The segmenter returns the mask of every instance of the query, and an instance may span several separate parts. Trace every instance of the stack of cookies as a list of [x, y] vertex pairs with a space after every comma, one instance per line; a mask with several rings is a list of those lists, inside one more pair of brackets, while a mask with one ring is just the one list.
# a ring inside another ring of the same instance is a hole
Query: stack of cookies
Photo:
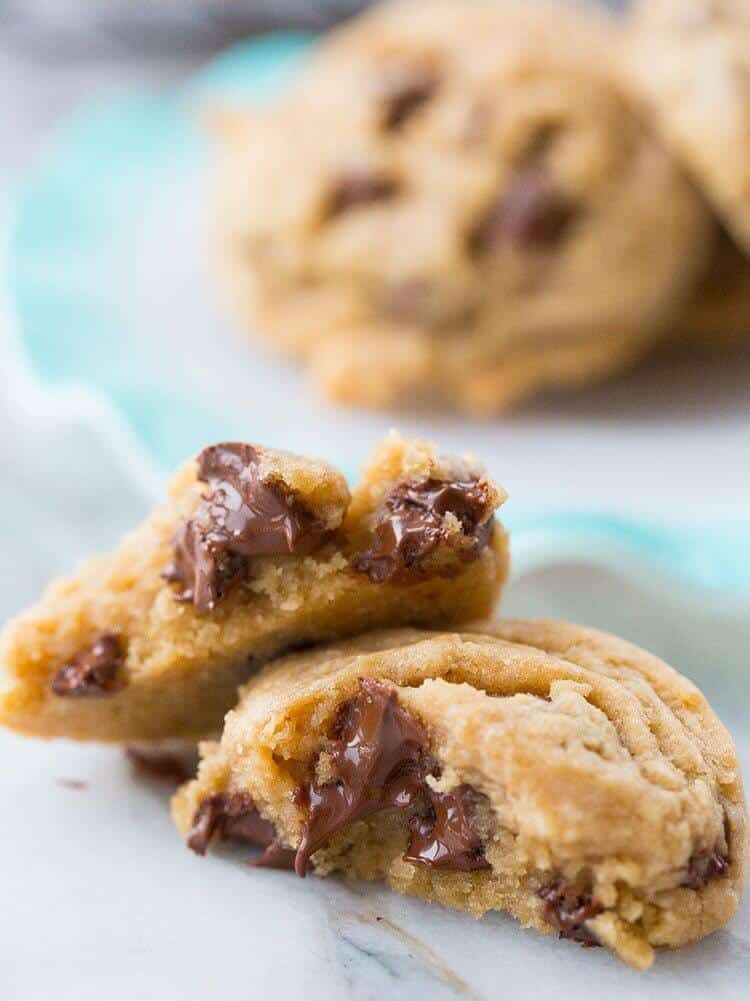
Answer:
[[7, 626], [0, 640], [0, 723], [28, 735], [118, 742], [200, 740], [201, 766], [173, 798], [174, 822], [192, 850], [202, 856], [219, 841], [238, 843], [261, 866], [384, 881], [394, 889], [477, 915], [504, 910], [525, 925], [588, 946], [603, 945], [636, 968], [649, 968], [656, 949], [680, 946], [707, 935], [730, 919], [738, 904], [747, 857], [747, 820], [739, 767], [731, 739], [697, 688], [658, 659], [615, 637], [564, 623], [489, 620], [508, 573], [508, 539], [494, 514], [506, 497], [474, 458], [441, 458], [430, 444], [392, 435], [378, 448], [354, 491], [328, 463], [235, 441], [208, 447], [176, 474], [168, 500], [112, 554], [86, 563], [69, 579], [54, 583], [38, 605]]
[[271, 106], [218, 120], [221, 272], [251, 331], [308, 365], [317, 387], [332, 400], [375, 408], [422, 400], [478, 415], [495, 414], [545, 388], [579, 387], [636, 365], [664, 344], [715, 346], [750, 344], [750, 12], [743, 0], [642, 0], [624, 24], [588, 7], [520, 0], [395, 0], [354, 21], [319, 44], [292, 88]]

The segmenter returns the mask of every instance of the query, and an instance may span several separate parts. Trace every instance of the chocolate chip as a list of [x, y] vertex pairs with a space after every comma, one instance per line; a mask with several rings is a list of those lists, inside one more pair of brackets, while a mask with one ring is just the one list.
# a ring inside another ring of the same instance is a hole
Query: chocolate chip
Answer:
[[462, 785], [446, 793], [438, 793], [426, 786], [430, 807], [428, 814], [424, 817], [414, 816], [409, 825], [411, 833], [407, 850], [403, 857], [408, 861], [435, 869], [469, 871], [489, 868], [481, 841], [475, 829], [474, 824], [479, 794], [470, 785]]
[[366, 206], [392, 198], [398, 193], [399, 185], [394, 178], [368, 167], [353, 167], [340, 175], [336, 180], [329, 194], [327, 212], [328, 218], [334, 218], [354, 208]]
[[248, 574], [248, 559], [263, 555], [307, 555], [325, 542], [326, 534], [321, 524], [302, 502], [280, 482], [261, 479], [258, 472], [260, 452], [250, 444], [226, 443], [205, 448], [198, 457], [198, 479], [208, 484], [209, 488], [195, 514], [180, 526], [173, 539], [174, 560], [162, 575], [169, 581], [181, 584], [176, 600], [191, 602], [201, 612], [211, 611], [237, 580]]
[[421, 323], [428, 319], [431, 312], [435, 289], [431, 281], [421, 278], [413, 278], [400, 282], [387, 291], [382, 301], [382, 313], [393, 321], [408, 323]]
[[295, 851], [287, 848], [275, 841], [267, 846], [261, 855], [256, 859], [250, 861], [249, 864], [255, 867], [276, 869], [289, 871], [293, 871], [295, 867]]
[[170, 785], [177, 786], [188, 780], [191, 773], [188, 769], [186, 762], [176, 755], [167, 752], [133, 746], [128, 746], [125, 750], [126, 757], [133, 770], [143, 777], [163, 782]]
[[604, 910], [603, 906], [589, 894], [581, 892], [571, 884], [559, 880], [539, 890], [538, 895], [544, 902], [542, 913], [543, 919], [559, 931], [560, 938], [571, 939], [589, 948], [600, 944], [595, 937], [585, 926], [586, 921], [597, 916]]
[[424, 561], [446, 537], [445, 515], [451, 514], [458, 518], [465, 536], [472, 541], [461, 553], [464, 559], [474, 559], [489, 541], [493, 525], [489, 503], [489, 488], [482, 480], [448, 481], [429, 479], [420, 483], [407, 483], [399, 485], [388, 494], [383, 505], [384, 510], [376, 528], [373, 546], [353, 558], [352, 564], [355, 570], [366, 574], [376, 583], [391, 581], [405, 582], [425, 575]]
[[376, 89], [382, 107], [381, 120], [384, 129], [388, 131], [398, 131], [432, 98], [437, 88], [437, 80], [434, 74], [422, 67], [398, 63], [394, 63], [384, 68]]
[[715, 879], [726, 877], [730, 866], [730, 860], [727, 855], [716, 851], [700, 851], [693, 854], [688, 863], [686, 875], [681, 885], [694, 890], [700, 890], [709, 882]]
[[395, 692], [379, 682], [362, 678], [359, 694], [340, 707], [330, 744], [327, 749], [331, 778], [323, 783], [313, 780], [303, 788], [309, 810], [295, 862], [295, 870], [300, 877], [306, 874], [310, 857], [334, 834], [355, 821], [362, 820], [387, 807], [405, 808], [413, 805], [422, 790], [429, 761], [426, 751], [428, 739], [425, 731], [415, 719], [398, 705]]
[[469, 236], [470, 251], [475, 254], [491, 254], [508, 245], [524, 248], [533, 246], [550, 247], [555, 245], [563, 236], [577, 214], [576, 207], [567, 196], [558, 189], [546, 174], [535, 168], [530, 167], [517, 170], [508, 188], [490, 208]]
[[255, 865], [279, 868], [292, 868], [293, 853], [279, 845], [274, 825], [261, 816], [250, 797], [243, 793], [221, 793], [208, 796], [196, 810], [187, 840], [188, 847], [199, 855], [204, 855], [212, 838], [239, 841], [266, 849], [256, 861]]
[[61, 667], [52, 679], [51, 687], [54, 694], [63, 697], [97, 697], [111, 694], [121, 687], [122, 682], [118, 676], [123, 664], [123, 657], [118, 636], [111, 633], [103, 633], [96, 640], [91, 647], [78, 653], [72, 660]]
[[204, 799], [193, 816], [192, 824], [187, 839], [187, 844], [190, 849], [203, 857], [214, 834], [221, 831], [221, 826], [223, 815], [224, 796], [220, 795], [214, 795]]

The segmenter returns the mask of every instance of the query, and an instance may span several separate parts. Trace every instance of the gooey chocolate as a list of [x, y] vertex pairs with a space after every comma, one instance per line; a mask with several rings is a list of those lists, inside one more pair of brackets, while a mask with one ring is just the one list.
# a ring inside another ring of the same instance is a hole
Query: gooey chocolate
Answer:
[[382, 514], [375, 530], [374, 544], [353, 558], [354, 570], [367, 574], [376, 584], [390, 581], [405, 582], [423, 576], [425, 561], [446, 537], [444, 521], [446, 514], [453, 514], [460, 523], [465, 536], [471, 540], [471, 545], [461, 551], [462, 559], [474, 559], [491, 538], [493, 523], [489, 501], [489, 487], [482, 480], [444, 481], [430, 478], [420, 483], [404, 483], [393, 489], [385, 498]]
[[415, 816], [410, 822], [411, 837], [404, 858], [408, 861], [438, 869], [443, 868], [453, 870], [470, 871], [489, 868], [481, 841], [474, 826], [479, 795], [471, 786], [462, 785], [446, 793], [438, 793], [428, 787], [429, 811], [425, 817]]
[[726, 876], [730, 866], [730, 859], [728, 855], [717, 851], [701, 851], [693, 854], [688, 863], [686, 875], [681, 885], [694, 890], [700, 890], [712, 880]]
[[436, 768], [428, 752], [428, 736], [423, 727], [398, 704], [395, 692], [379, 682], [362, 678], [359, 694], [340, 708], [327, 754], [331, 778], [322, 783], [314, 779], [303, 788], [302, 799], [308, 803], [308, 816], [295, 860], [295, 870], [300, 877], [306, 874], [310, 857], [336, 833], [355, 821], [362, 820], [386, 808], [405, 808], [428, 805], [422, 828], [413, 829], [405, 858], [409, 860], [446, 869], [478, 868], [483, 857], [477, 836], [472, 827], [473, 808], [468, 786], [444, 796], [434, 793], [426, 783], [426, 776]]
[[603, 906], [590, 895], [582, 892], [572, 885], [560, 880], [538, 891], [538, 896], [545, 902], [542, 913], [544, 920], [558, 930], [560, 938], [573, 940], [588, 948], [600, 945], [595, 937], [585, 926], [586, 921], [597, 916], [604, 910]]
[[354, 208], [365, 206], [390, 199], [397, 194], [399, 186], [395, 179], [373, 168], [361, 166], [350, 168], [339, 175], [330, 192], [327, 209], [328, 218], [334, 218]]
[[508, 188], [491, 207], [472, 232], [469, 240], [470, 248], [474, 254], [494, 253], [509, 245], [522, 248], [531, 247], [551, 247], [561, 239], [577, 214], [576, 206], [564, 193], [560, 191], [543, 171], [536, 167], [529, 166], [516, 171]]
[[398, 131], [431, 99], [437, 90], [438, 83], [437, 76], [426, 67], [401, 63], [391, 63], [383, 68], [381, 76], [376, 85], [376, 93], [381, 105], [382, 125], [386, 131]]
[[286, 869], [293, 869], [294, 853], [278, 843], [274, 825], [261, 816], [250, 797], [241, 793], [220, 793], [207, 797], [197, 809], [187, 840], [188, 847], [199, 855], [204, 855], [209, 844], [212, 839], [241, 841], [266, 850], [253, 864], [257, 866]]
[[262, 480], [258, 474], [259, 451], [249, 444], [225, 443], [205, 448], [198, 457], [198, 479], [209, 487], [195, 514], [180, 526], [173, 540], [173, 561], [163, 574], [167, 580], [182, 585], [176, 596], [179, 601], [192, 602], [201, 613], [212, 610], [235, 581], [246, 575], [250, 558], [265, 555], [306, 555], [318, 548], [326, 537], [323, 527], [306, 506], [279, 482]]
[[118, 636], [112, 633], [103, 633], [96, 640], [91, 647], [78, 653], [72, 660], [62, 666], [52, 679], [51, 688], [55, 695], [63, 697], [98, 697], [111, 694], [121, 687], [121, 679], [119, 675], [124, 660]]

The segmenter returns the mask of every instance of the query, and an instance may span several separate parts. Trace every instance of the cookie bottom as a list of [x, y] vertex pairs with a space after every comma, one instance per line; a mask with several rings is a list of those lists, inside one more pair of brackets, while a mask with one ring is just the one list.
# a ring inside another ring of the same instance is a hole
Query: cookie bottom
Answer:
[[489, 417], [509, 410], [542, 391], [571, 391], [606, 380], [633, 367], [652, 349], [658, 333], [655, 326], [631, 331], [626, 323], [613, 333], [577, 331], [571, 338], [531, 337], [512, 341], [499, 348], [488, 331], [476, 332], [472, 327], [432, 334], [416, 328], [374, 324], [361, 313], [361, 306], [341, 292], [324, 288], [296, 289], [292, 297], [262, 295], [253, 282], [252, 272], [236, 251], [225, 247], [221, 253], [221, 269], [225, 291], [246, 328], [267, 342], [274, 350], [307, 364], [312, 385], [325, 398], [341, 404], [376, 410], [407, 404], [411, 409], [441, 406], [478, 417]]

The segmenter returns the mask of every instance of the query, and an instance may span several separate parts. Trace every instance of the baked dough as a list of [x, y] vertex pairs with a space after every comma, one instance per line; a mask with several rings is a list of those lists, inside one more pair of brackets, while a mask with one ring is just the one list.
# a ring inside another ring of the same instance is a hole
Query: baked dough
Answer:
[[181, 789], [172, 803], [175, 821], [193, 849], [203, 854], [214, 839], [240, 840], [265, 847], [261, 864], [386, 881], [394, 889], [479, 915], [491, 910], [509, 911], [522, 924], [591, 945], [606, 945], [628, 963], [643, 970], [652, 964], [655, 949], [681, 946], [709, 934], [729, 920], [738, 905], [747, 851], [746, 814], [739, 768], [732, 741], [698, 689], [657, 658], [615, 637], [562, 622], [484, 622], [457, 632], [389, 631], [284, 658], [255, 678], [244, 689], [218, 743], [204, 743], [198, 778]]

